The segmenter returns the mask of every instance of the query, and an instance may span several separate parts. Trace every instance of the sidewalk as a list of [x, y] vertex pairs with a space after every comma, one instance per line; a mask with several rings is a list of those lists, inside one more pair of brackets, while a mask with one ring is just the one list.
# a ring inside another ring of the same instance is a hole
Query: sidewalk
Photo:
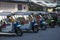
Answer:
[[0, 35], [17, 35], [14, 33], [8, 33], [0, 32]]

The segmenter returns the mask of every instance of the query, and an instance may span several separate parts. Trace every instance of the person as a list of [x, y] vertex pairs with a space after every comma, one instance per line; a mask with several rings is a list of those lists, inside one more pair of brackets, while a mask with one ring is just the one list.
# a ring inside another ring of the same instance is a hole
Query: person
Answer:
[[37, 18], [36, 16], [38, 24], [40, 24], [40, 22], [43, 18], [41, 15], [37, 15]]
[[36, 21], [35, 22], [36, 18], [35, 20], [35, 15], [32, 13], [33, 14], [29, 15], [29, 18], [31, 26], [35, 26], [34, 25]]
[[5, 28], [6, 27], [6, 23], [4, 22], [3, 21], [2, 28]]
[[10, 21], [11, 22], [15, 22], [15, 21], [12, 16], [9, 17]]
[[42, 18], [38, 15], [36, 16], [37, 24], [40, 25], [40, 18]]
[[41, 19], [40, 18], [39, 14], [38, 16], [37, 14], [37, 20]]
[[9, 19], [10, 16], [7, 16], [6, 20], [7, 20], [8, 23], [10, 21], [10, 17]]
[[40, 23], [39, 25], [42, 29], [43, 24], [41, 23], [45, 20], [44, 19], [40, 14], [39, 24]]
[[29, 15], [29, 16], [29, 20], [31, 23], [32, 19], [31, 15]]
[[26, 23], [24, 16], [21, 24], [26, 24]]

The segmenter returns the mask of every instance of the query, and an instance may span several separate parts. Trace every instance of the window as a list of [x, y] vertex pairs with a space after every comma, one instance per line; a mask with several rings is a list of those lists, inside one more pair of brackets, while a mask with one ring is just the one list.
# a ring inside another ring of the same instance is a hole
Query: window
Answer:
[[24, 8], [25, 10], [25, 7]]
[[22, 5], [19, 4], [18, 6], [18, 10], [22, 10]]
[[3, 11], [15, 9], [15, 4], [11, 3], [0, 3], [0, 10], [5, 10]]

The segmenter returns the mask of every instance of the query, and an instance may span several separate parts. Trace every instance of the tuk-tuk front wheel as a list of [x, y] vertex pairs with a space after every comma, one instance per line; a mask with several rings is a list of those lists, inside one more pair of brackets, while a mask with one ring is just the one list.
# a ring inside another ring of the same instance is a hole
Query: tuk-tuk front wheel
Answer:
[[16, 31], [17, 36], [22, 36], [23, 34], [22, 30], [20, 28], [16, 28], [15, 33]]
[[60, 22], [58, 22], [58, 26], [60, 27]]
[[34, 26], [33, 28], [32, 26], [32, 31], [35, 33], [39, 32], [38, 31], [38, 26]]
[[53, 24], [52, 22], [50, 25], [51, 28], [54, 28], [55, 26], [54, 22]]
[[43, 30], [46, 30], [47, 29], [47, 25], [40, 24], [40, 28]]

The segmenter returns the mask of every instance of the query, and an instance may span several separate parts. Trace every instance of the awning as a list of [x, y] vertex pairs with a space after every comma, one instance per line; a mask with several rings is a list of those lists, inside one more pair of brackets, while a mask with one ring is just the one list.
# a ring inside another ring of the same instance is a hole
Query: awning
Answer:
[[57, 3], [50, 3], [52, 2], [46, 3], [48, 1], [44, 2], [46, 1], [40, 1], [34, 0], [36, 1], [32, 0], [32, 2], [38, 5], [46, 7], [56, 7]]
[[60, 7], [56, 7], [58, 8], [54, 8], [56, 9], [60, 9]]
[[28, 0], [0, 0], [0, 2], [28, 2]]

